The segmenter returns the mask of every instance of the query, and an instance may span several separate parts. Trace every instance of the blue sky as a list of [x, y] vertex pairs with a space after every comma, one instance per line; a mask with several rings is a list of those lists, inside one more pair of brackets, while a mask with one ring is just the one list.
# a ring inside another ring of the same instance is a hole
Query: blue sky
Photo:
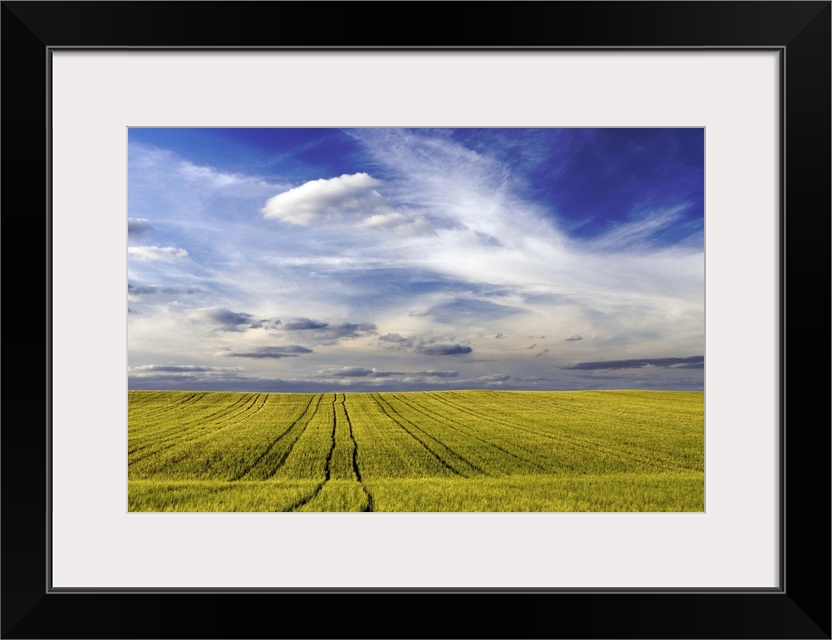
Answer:
[[278, 391], [464, 389], [703, 389], [704, 369], [704, 129], [226, 129], [129, 129], [128, 224], [128, 379], [130, 388]]

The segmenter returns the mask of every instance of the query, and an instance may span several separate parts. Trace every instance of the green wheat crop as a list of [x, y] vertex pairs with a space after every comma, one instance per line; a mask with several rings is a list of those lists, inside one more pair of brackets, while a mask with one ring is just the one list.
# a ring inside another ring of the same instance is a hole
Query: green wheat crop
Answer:
[[380, 393], [280, 394], [130, 391], [128, 415], [128, 507], [130, 511], [588, 511], [704, 511], [704, 397], [702, 392], [613, 391], [549, 392], [479, 391]]

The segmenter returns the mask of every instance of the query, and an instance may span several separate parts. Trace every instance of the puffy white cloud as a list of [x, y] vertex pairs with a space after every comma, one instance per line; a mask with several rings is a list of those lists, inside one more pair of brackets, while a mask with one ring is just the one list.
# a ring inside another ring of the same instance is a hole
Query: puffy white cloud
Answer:
[[335, 178], [314, 180], [279, 194], [267, 200], [262, 212], [265, 218], [305, 226], [322, 219], [370, 219], [385, 220], [385, 216], [394, 213], [389, 203], [376, 189], [382, 182], [363, 172], [350, 175], [345, 174]]

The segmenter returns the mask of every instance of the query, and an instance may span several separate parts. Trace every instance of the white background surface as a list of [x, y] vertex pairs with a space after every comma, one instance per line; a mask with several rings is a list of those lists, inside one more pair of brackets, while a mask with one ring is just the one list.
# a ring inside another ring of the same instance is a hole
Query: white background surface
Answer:
[[[532, 53], [347, 53], [341, 52], [167, 53], [135, 52], [55, 52], [53, 62], [53, 563], [53, 587], [407, 586], [412, 587], [769, 587], [778, 585], [778, 73], [777, 54], [767, 52], [707, 53], [536, 52]], [[693, 514], [155, 514], [127, 513], [127, 260], [127, 126], [531, 126], [706, 126], [706, 513]]]

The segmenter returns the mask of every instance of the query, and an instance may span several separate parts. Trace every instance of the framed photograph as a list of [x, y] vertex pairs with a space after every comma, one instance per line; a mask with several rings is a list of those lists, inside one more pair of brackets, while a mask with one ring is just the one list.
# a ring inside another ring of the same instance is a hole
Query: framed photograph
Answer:
[[[431, 3], [411, 5], [415, 37], [392, 42], [369, 27], [378, 5], [275, 3], [4, 3], [2, 11], [6, 307], [44, 320], [22, 341], [7, 321], [3, 488], [2, 637], [502, 636], [507, 637], [830, 637], [829, 429], [807, 429], [828, 413], [828, 381], [804, 355], [807, 336], [829, 336], [830, 3], [606, 3], [481, 4], [475, 21], [458, 21]], [[549, 394], [595, 389], [569, 422], [549, 424]], [[312, 599], [337, 614], [311, 626], [299, 618], [267, 623], [277, 609]], [[371, 619], [345, 629], [343, 616], [381, 606], [409, 626], [400, 634]], [[283, 427], [250, 416], [262, 409]], [[9, 214], [23, 205], [43, 215]], [[433, 615], [411, 615], [427, 601]], [[159, 416], [177, 413], [176, 430]], [[604, 449], [603, 470], [589, 469]]]
[[128, 129], [128, 510], [132, 512], [365, 512], [398, 513], [705, 512], [704, 397], [705, 286], [704, 229], [705, 128], [701, 127], [617, 128], [142, 128]]

